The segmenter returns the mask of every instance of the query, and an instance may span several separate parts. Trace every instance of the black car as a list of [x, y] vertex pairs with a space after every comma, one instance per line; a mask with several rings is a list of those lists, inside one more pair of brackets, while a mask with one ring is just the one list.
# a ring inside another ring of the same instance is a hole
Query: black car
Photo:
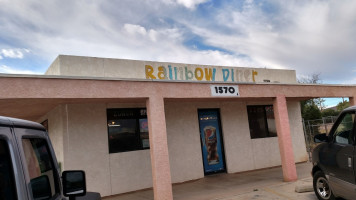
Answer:
[[356, 163], [355, 159], [356, 155], [355, 142], [355, 126], [356, 106], [352, 106], [342, 111], [332, 128], [329, 135], [323, 134], [316, 135], [313, 142], [320, 143], [313, 151], [312, 156], [313, 167], [312, 171], [313, 179], [313, 186], [315, 193], [320, 200], [331, 200], [340, 197], [351, 200], [356, 198], [356, 186], [355, 177]]

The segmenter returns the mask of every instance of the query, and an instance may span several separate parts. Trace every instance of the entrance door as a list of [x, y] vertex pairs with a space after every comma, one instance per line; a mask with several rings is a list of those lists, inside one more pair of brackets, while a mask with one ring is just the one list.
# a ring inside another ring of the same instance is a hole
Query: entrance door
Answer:
[[201, 141], [204, 170], [205, 174], [209, 174], [214, 173], [221, 172], [225, 171], [225, 164], [223, 150], [222, 138], [221, 133], [219, 113], [218, 109], [202, 109], [198, 111]]

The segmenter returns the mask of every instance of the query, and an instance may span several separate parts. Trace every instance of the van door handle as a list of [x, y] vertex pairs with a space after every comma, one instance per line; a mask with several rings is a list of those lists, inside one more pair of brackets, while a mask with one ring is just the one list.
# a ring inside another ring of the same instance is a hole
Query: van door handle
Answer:
[[351, 168], [352, 168], [352, 158], [350, 157], [348, 157], [348, 167]]

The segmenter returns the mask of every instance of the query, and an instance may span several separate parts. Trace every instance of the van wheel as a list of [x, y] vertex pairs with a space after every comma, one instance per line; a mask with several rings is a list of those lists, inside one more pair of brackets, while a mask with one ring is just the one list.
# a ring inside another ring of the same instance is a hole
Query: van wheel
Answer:
[[335, 198], [329, 185], [329, 183], [324, 174], [322, 171], [318, 171], [314, 174], [313, 179], [313, 185], [314, 191], [319, 200], [335, 200]]

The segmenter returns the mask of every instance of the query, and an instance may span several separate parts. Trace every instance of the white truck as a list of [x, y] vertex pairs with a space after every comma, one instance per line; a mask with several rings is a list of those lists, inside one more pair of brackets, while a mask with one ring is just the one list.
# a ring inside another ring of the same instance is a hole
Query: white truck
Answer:
[[48, 135], [44, 127], [38, 123], [17, 119], [0, 116], [0, 200], [51, 200], [76, 199], [97, 200], [101, 199], [100, 194], [86, 191], [85, 172], [80, 170], [64, 171], [61, 176], [58, 164]]

